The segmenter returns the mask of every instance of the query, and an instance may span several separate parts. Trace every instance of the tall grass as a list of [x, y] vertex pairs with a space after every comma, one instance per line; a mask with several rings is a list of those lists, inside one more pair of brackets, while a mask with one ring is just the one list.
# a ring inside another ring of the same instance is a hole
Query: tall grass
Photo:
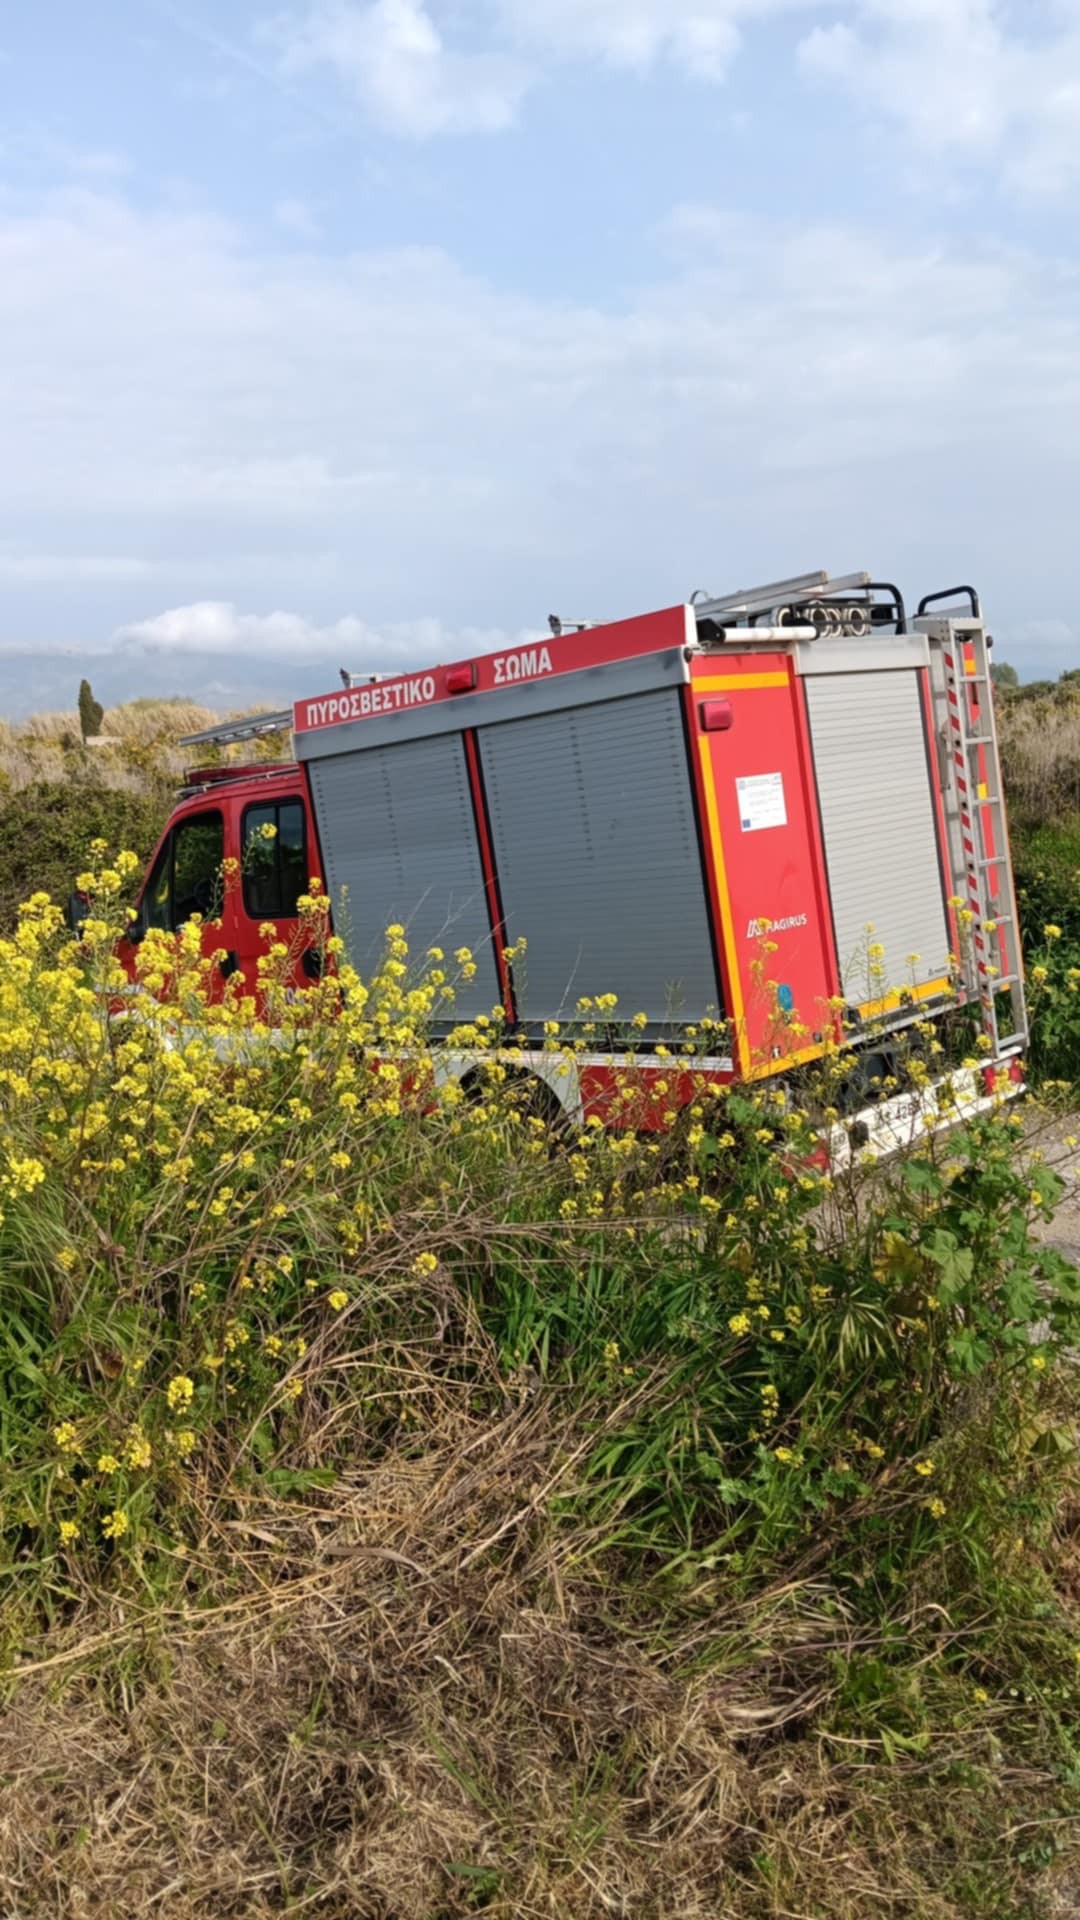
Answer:
[[997, 712], [1007, 795], [1013, 825], [1023, 830], [1080, 814], [1080, 693], [1068, 687], [1033, 699], [998, 693]]
[[[12, 930], [19, 902], [42, 888], [61, 900], [70, 893], [77, 865], [76, 849], [95, 834], [133, 848], [145, 863], [171, 810], [178, 781], [192, 763], [193, 751], [178, 744], [184, 736], [209, 728], [219, 716], [197, 704], [182, 700], [139, 699], [105, 711], [102, 744], [82, 745], [77, 713], [39, 714], [18, 725], [0, 722], [0, 933]], [[264, 760], [286, 757], [290, 750], [288, 736], [272, 735], [224, 750], [206, 747], [196, 756], [208, 761], [249, 758]]]
[[[534, 1108], [521, 1050], [495, 1014], [454, 1036], [481, 1064], [468, 1088], [439, 1074], [426, 1035], [474, 964], [468, 954], [411, 956], [397, 928], [375, 980], [333, 970], [300, 1004], [286, 996], [288, 953], [268, 947], [257, 1003], [215, 969], [212, 934], [148, 935], [138, 952], [147, 997], [111, 1022], [113, 924], [129, 862], [98, 862], [95, 915], [76, 949], [43, 898], [0, 948], [1, 1260], [2, 1623], [9, 1670], [1, 1742], [0, 1870], [26, 1912], [71, 1911], [233, 1915], [304, 1911], [431, 1920], [483, 1910], [502, 1916], [680, 1915], [1045, 1915], [1077, 1864], [1068, 1822], [1080, 1809], [1076, 1620], [1056, 1585], [1073, 1453], [1077, 1278], [1041, 1237], [1062, 1185], [1006, 1109], [902, 1157], [890, 1176], [821, 1170], [809, 1088], [803, 1110], [769, 1096], [701, 1097], [665, 1139], [581, 1126], [556, 1137]], [[312, 889], [303, 934], [336, 960], [322, 893]], [[553, 1033], [548, 1068], [572, 1075], [575, 1044]]]
[[[202, 705], [188, 700], [143, 698], [106, 709], [102, 724], [102, 744], [84, 748], [76, 710], [35, 714], [18, 723], [0, 721], [0, 796], [41, 782], [58, 783], [72, 780], [135, 793], [176, 780], [191, 763], [191, 752], [178, 744], [184, 736], [206, 730], [223, 716]], [[290, 750], [287, 736], [278, 736], [246, 746], [242, 751], [250, 757], [287, 756]], [[240, 750], [229, 750], [235, 758]]]

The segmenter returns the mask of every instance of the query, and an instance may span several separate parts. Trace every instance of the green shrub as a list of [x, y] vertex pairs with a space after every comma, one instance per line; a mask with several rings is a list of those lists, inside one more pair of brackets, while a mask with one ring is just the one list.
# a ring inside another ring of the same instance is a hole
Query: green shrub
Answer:
[[58, 783], [40, 782], [4, 795], [0, 803], [0, 932], [10, 932], [15, 925], [19, 903], [37, 891], [44, 891], [63, 902], [72, 890], [76, 874], [86, 863], [86, 849], [96, 837], [134, 849], [142, 860], [148, 859], [167, 817], [170, 803], [167, 791], [157, 786], [147, 793], [116, 790], [88, 782]]

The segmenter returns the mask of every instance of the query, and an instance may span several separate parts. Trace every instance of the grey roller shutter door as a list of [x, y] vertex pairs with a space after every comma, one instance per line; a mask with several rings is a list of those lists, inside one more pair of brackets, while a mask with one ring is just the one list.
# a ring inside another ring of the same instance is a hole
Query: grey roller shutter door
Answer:
[[526, 963], [514, 971], [522, 1018], [534, 1021], [567, 1013], [581, 995], [617, 994], [622, 1019], [643, 1011], [657, 1025], [671, 1016], [693, 1019], [718, 1009], [718, 996], [679, 694], [664, 690], [481, 728], [478, 738], [508, 937], [527, 937]]
[[475, 979], [459, 984], [454, 1013], [488, 1012], [501, 1000], [462, 736], [458, 733], [314, 760], [309, 769], [329, 893], [351, 962], [365, 978], [381, 958], [387, 925], [405, 925], [412, 961], [419, 961], [430, 946], [471, 948], [477, 967]]
[[805, 681], [839, 963], [848, 1000], [861, 1004], [880, 995], [880, 984], [869, 974], [867, 949], [871, 940], [884, 946], [885, 984], [893, 988], [930, 982], [946, 972], [949, 938], [918, 673], [909, 670], [810, 676]]

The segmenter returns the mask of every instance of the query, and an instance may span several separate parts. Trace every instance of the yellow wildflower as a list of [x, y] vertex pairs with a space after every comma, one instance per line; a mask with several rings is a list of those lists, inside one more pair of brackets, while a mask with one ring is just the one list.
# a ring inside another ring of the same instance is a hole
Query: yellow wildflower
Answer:
[[126, 1447], [124, 1457], [127, 1465], [133, 1469], [147, 1469], [152, 1463], [152, 1448], [141, 1428], [136, 1425], [132, 1430]]
[[173, 1411], [181, 1411], [190, 1406], [194, 1396], [194, 1383], [187, 1375], [178, 1375], [169, 1382], [166, 1395], [169, 1408]]

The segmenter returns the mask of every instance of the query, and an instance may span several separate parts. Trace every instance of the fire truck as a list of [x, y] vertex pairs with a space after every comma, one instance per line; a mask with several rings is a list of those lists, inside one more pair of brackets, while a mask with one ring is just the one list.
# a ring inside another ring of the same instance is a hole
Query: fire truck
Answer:
[[[364, 976], [377, 965], [389, 924], [405, 927], [411, 952], [470, 950], [474, 972], [459, 984], [452, 1017], [458, 1024], [501, 1009], [540, 1088], [574, 1117], [614, 1119], [612, 1087], [629, 1042], [651, 1125], [710, 1082], [788, 1082], [839, 1043], [852, 1050], [859, 1144], [934, 1123], [933, 1093], [880, 1095], [909, 1030], [962, 1005], [978, 1028], [981, 1063], [963, 1097], [976, 1110], [1006, 1078], [1019, 1085], [1027, 1030], [1021, 958], [984, 621], [977, 592], [965, 586], [925, 597], [910, 618], [898, 588], [861, 573], [835, 578], [819, 572], [599, 625], [550, 618], [543, 636], [489, 654], [389, 676], [343, 674], [335, 690], [189, 737], [184, 745], [219, 748], [291, 727], [294, 759], [282, 764], [219, 764], [190, 771], [148, 870], [126, 948], [129, 963], [148, 927], [174, 930], [200, 912], [207, 946], [254, 985], [269, 921], [295, 957], [295, 989], [319, 976], [319, 954], [304, 945], [296, 902], [320, 876], [350, 963]], [[542, 1037], [549, 1022], [591, 1037], [557, 1075]], [[222, 898], [214, 893], [224, 862], [238, 861], [242, 880]], [[696, 1039], [692, 1070], [677, 1063], [687, 1033]], [[445, 1071], [469, 1071], [459, 1050]]]

